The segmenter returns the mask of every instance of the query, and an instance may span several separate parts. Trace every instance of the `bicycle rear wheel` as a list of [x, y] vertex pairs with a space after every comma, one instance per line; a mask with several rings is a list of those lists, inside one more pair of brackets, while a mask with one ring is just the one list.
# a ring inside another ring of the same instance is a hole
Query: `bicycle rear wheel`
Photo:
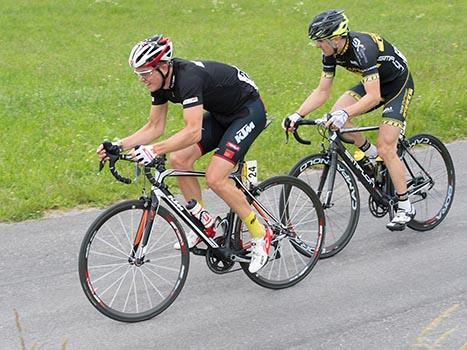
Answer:
[[[97, 310], [110, 318], [124, 322], [136, 322], [150, 319], [165, 310], [176, 298], [182, 289], [187, 276], [189, 264], [189, 253], [182, 227], [169, 211], [162, 207], [158, 208], [147, 246], [144, 262], [136, 263], [130, 258], [138, 232], [143, 231], [150, 213], [143, 200], [131, 200], [114, 205], [101, 214], [89, 228], [83, 240], [79, 255], [79, 273], [81, 285], [88, 299]], [[172, 247], [177, 240], [182, 247], [180, 251]]]
[[431, 230], [442, 222], [448, 213], [453, 201], [455, 190], [455, 175], [454, 166], [450, 155], [447, 149], [441, 141], [432, 135], [425, 134], [421, 134], [412, 137], [407, 140], [408, 150], [403, 155], [402, 159], [406, 167], [406, 173], [408, 189], [410, 199], [416, 210], [416, 217], [406, 225], [414, 230], [421, 231]]
[[[320, 258], [327, 258], [333, 256], [343, 250], [350, 241], [355, 231], [358, 224], [360, 208], [360, 200], [358, 188], [354, 177], [346, 165], [337, 159], [337, 167], [330, 206], [323, 206], [326, 217], [326, 237], [321, 251]], [[327, 185], [329, 178], [330, 158], [325, 154], [313, 154], [305, 157], [298, 161], [288, 174], [304, 181], [315, 191], [322, 203], [325, 202]]]
[[[273, 289], [287, 288], [296, 284], [308, 275], [318, 261], [324, 236], [325, 220], [324, 213], [318, 198], [311, 188], [302, 181], [296, 178], [288, 176], [278, 176], [266, 180], [258, 185], [253, 192], [256, 196], [255, 200], [263, 207], [258, 210], [258, 204], [253, 203], [257, 216], [264, 224], [268, 224], [273, 229], [273, 238], [269, 254], [269, 259], [266, 265], [256, 273], [250, 273], [248, 269], [249, 263], [241, 263], [242, 268], [248, 277], [261, 286]], [[243, 225], [239, 225], [240, 230], [244, 230]]]

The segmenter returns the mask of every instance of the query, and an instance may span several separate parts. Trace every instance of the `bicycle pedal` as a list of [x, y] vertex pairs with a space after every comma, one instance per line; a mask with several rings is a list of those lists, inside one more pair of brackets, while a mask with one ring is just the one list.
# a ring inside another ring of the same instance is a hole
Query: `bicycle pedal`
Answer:
[[401, 231], [405, 230], [406, 226], [405, 224], [397, 224], [399, 225], [390, 226], [386, 226], [387, 229], [391, 231]]

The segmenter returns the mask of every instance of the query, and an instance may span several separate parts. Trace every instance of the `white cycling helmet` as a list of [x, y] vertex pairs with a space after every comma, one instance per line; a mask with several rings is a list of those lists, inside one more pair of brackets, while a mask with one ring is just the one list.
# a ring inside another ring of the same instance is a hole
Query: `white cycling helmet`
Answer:
[[169, 38], [166, 38], [161, 35], [156, 35], [140, 42], [134, 46], [130, 53], [129, 58], [129, 65], [134, 69], [142, 67], [146, 67], [153, 66], [160, 62], [169, 62], [172, 60], [173, 52], [173, 48], [172, 43]]

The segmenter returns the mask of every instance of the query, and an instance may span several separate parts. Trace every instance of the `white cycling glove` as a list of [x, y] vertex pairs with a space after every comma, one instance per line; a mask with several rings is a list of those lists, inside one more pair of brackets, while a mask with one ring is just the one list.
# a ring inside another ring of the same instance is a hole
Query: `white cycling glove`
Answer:
[[328, 121], [327, 126], [334, 125], [337, 129], [341, 129], [349, 118], [349, 116], [347, 112], [343, 110], [338, 110], [330, 114], [331, 116]]
[[301, 115], [296, 112], [283, 119], [282, 124], [282, 128], [285, 130], [289, 130], [287, 129], [293, 128], [294, 124], [299, 120], [303, 118]]
[[152, 162], [157, 155], [153, 150], [153, 149], [152, 145], [145, 146], [139, 145], [135, 147], [134, 158], [135, 159], [140, 163], [142, 163], [147, 166], [148, 165]]

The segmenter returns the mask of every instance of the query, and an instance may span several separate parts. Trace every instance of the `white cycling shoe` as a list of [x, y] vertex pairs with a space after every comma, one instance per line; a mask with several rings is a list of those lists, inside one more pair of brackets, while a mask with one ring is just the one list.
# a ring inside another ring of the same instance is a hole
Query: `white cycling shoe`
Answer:
[[270, 228], [266, 226], [266, 232], [263, 238], [257, 239], [251, 239], [251, 260], [249, 266], [249, 272], [254, 273], [258, 272], [268, 261], [268, 256], [272, 238], [272, 233]]
[[[193, 232], [195, 231], [190, 230], [190, 231], [186, 233], [186, 237], [188, 246], [188, 249], [190, 249], [194, 247], [197, 244], [201, 242], [201, 239]], [[179, 250], [180, 250], [180, 243], [177, 241], [173, 246], [174, 249]]]
[[405, 229], [407, 223], [408, 223], [414, 218], [416, 213], [414, 208], [415, 207], [411, 206], [411, 210], [407, 211], [403, 209], [398, 209], [394, 217], [386, 226], [389, 230], [394, 231], [401, 231]]

